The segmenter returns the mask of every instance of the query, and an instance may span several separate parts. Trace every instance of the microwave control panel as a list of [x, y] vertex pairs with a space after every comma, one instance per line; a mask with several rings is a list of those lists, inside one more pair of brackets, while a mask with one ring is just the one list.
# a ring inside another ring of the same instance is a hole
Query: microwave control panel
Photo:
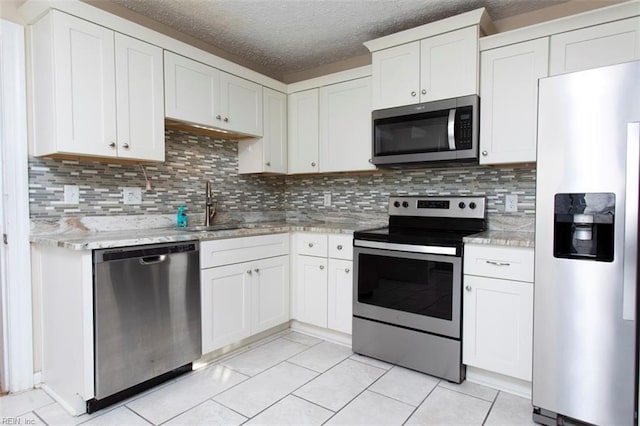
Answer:
[[472, 130], [473, 124], [472, 107], [463, 107], [457, 109], [456, 114], [456, 121], [455, 119], [456, 127], [455, 132], [456, 148], [459, 150], [472, 148]]

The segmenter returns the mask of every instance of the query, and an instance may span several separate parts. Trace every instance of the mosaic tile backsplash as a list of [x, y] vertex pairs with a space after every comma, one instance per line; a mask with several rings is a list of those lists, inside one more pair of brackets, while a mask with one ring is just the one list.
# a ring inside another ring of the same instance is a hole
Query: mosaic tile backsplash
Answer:
[[[425, 195], [483, 195], [487, 197], [489, 225], [493, 229], [533, 229], [536, 170], [532, 167], [501, 168], [481, 166], [466, 166], [388, 170], [362, 173], [286, 176], [237, 175], [237, 142], [220, 140], [176, 130], [166, 130], [166, 162], [145, 166], [153, 190], [145, 191], [145, 180], [140, 166], [84, 161], [71, 161], [30, 157], [29, 161], [30, 215], [32, 220], [56, 220], [62, 218], [89, 216], [158, 215], [174, 214], [180, 204], [187, 204], [189, 214], [203, 216], [205, 181], [211, 180], [220, 215], [228, 220], [241, 215], [259, 220], [262, 214], [267, 221], [277, 218], [292, 220], [372, 220], [386, 217], [387, 199], [390, 194]], [[124, 205], [122, 199], [123, 187], [142, 187], [142, 205]], [[80, 190], [80, 205], [64, 205], [63, 185], [78, 185]], [[506, 194], [518, 194], [518, 213], [504, 213], [504, 198]], [[331, 206], [324, 206], [324, 194], [331, 194]]]

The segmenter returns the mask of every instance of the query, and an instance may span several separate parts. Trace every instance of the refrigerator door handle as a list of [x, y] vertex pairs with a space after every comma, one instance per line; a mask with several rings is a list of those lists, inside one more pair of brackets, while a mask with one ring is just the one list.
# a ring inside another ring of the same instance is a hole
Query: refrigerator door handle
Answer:
[[627, 124], [626, 188], [625, 199], [626, 206], [625, 211], [625, 234], [623, 268], [623, 301], [622, 312], [623, 320], [635, 320], [636, 310], [636, 297], [637, 275], [638, 225], [639, 183], [640, 175], [640, 122], [632, 122]]

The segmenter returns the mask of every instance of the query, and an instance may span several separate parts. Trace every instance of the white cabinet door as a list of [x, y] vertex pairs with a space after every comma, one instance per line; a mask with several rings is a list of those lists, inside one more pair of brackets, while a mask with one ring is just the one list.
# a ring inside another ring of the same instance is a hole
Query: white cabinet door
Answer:
[[410, 43], [372, 53], [372, 106], [374, 110], [419, 103], [420, 77], [420, 41]]
[[202, 354], [210, 352], [250, 336], [251, 332], [251, 279], [253, 272], [250, 263], [237, 264], [201, 270], [201, 302], [202, 324]]
[[318, 88], [290, 94], [288, 98], [288, 134], [289, 138], [288, 145], [288, 170], [289, 174], [318, 172], [319, 126], [318, 107]]
[[640, 59], [640, 16], [590, 27], [551, 36], [550, 59], [550, 75], [554, 75], [616, 64]]
[[[46, 151], [57, 151], [64, 154], [73, 154], [108, 157], [117, 156], [116, 112], [114, 50], [114, 32], [103, 27], [57, 11], [52, 11], [53, 44], [52, 49], [54, 70], [46, 69], [51, 65], [38, 63], [37, 58], [34, 59], [34, 71], [36, 78], [51, 79], [50, 75], [46, 77], [40, 73], [52, 73], [54, 81], [54, 109], [53, 113], [55, 124], [51, 130], [56, 132], [56, 139]], [[35, 102], [47, 102], [41, 98]]]
[[160, 48], [116, 32], [115, 37], [116, 97], [117, 101], [117, 152], [119, 158], [139, 159], [155, 161], [164, 161], [165, 155], [164, 142], [163, 57]]
[[220, 84], [220, 71], [214, 68], [170, 52], [165, 50], [165, 116], [178, 120], [215, 127], [219, 127], [223, 124], [221, 115], [219, 90]]
[[262, 86], [253, 82], [246, 80], [224, 72], [220, 72], [220, 102], [222, 122], [219, 126], [227, 130], [248, 135], [257, 136], [263, 136], [263, 113]]
[[547, 37], [481, 52], [481, 95], [482, 99], [480, 135], [480, 164], [490, 164], [536, 162], [537, 121], [538, 79], [548, 76], [548, 63], [549, 41]]
[[425, 39], [420, 41], [420, 101], [424, 102], [474, 94], [477, 94], [478, 78], [478, 26], [472, 26]]
[[319, 91], [319, 166], [320, 172], [328, 172], [370, 170], [376, 168], [370, 163], [372, 142], [371, 129], [371, 76], [322, 87]]
[[325, 258], [298, 255], [296, 261], [297, 317], [299, 321], [314, 325], [327, 328], [327, 259]]
[[464, 275], [463, 323], [463, 363], [469, 365], [531, 382], [533, 310], [533, 284], [522, 282]]
[[284, 94], [263, 86], [263, 123], [264, 129], [262, 138], [243, 139], [238, 141], [239, 174], [254, 173], [287, 173], [287, 98]]
[[252, 287], [252, 305], [253, 303], [251, 333], [255, 334], [288, 321], [289, 317], [289, 256], [281, 256], [272, 258], [260, 260], [252, 263], [253, 272]]
[[328, 317], [327, 324], [328, 328], [350, 334], [352, 333], [352, 321], [353, 287], [352, 261], [333, 259], [329, 259], [328, 284], [328, 301], [327, 306]]

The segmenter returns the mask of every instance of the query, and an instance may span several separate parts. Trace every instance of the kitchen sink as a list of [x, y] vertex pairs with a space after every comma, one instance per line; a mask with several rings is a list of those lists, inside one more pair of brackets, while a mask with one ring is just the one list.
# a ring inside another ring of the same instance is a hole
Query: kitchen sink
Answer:
[[190, 232], [210, 232], [224, 230], [234, 230], [243, 228], [243, 226], [236, 224], [218, 224], [220, 225], [200, 226], [192, 226], [184, 228], [185, 231]]

